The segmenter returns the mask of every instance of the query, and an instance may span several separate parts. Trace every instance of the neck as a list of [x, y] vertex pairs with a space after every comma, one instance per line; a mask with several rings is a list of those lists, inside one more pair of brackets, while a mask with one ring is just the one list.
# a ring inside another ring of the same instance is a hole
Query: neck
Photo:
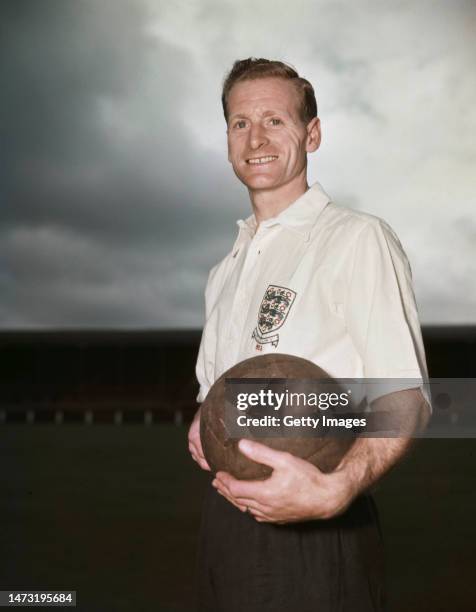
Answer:
[[265, 220], [276, 216], [280, 213], [307, 191], [309, 187], [307, 181], [306, 172], [305, 172], [297, 178], [299, 179], [275, 189], [266, 189], [254, 190], [248, 189], [253, 211], [258, 225]]

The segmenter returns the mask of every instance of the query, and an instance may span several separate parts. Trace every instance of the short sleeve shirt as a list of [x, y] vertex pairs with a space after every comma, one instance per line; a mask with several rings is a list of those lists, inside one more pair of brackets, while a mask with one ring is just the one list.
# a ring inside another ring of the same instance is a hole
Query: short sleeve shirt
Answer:
[[229, 254], [210, 271], [205, 293], [206, 319], [195, 371], [201, 388], [196, 401], [203, 402], [212, 384], [225, 371], [242, 360], [267, 353], [285, 353], [309, 359], [335, 378], [427, 378], [424, 350], [408, 260], [394, 231], [382, 219], [332, 203], [318, 182], [280, 214], [261, 223], [257, 229], [254, 215], [238, 222], [238, 236]]

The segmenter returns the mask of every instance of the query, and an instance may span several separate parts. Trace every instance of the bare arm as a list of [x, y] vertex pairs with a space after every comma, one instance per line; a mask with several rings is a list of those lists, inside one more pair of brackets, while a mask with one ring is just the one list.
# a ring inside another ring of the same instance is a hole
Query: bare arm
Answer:
[[411, 445], [413, 433], [427, 424], [430, 412], [428, 406], [419, 389], [411, 389], [392, 394], [375, 402], [374, 409], [388, 410], [390, 400], [395, 411], [392, 415], [394, 428], [397, 424], [406, 436], [397, 438], [362, 438], [357, 441], [338, 467], [335, 472], [325, 474], [305, 460], [269, 448], [256, 442], [240, 441], [240, 448], [249, 458], [273, 467], [273, 472], [270, 478], [264, 481], [240, 481], [225, 472], [219, 472], [214, 482], [217, 491], [240, 509], [248, 509], [259, 522], [283, 523], [316, 519], [327, 519], [342, 513], [348, 507], [355, 497], [377, 482], [405, 453]]
[[355, 496], [372, 486], [402, 458], [414, 443], [413, 434], [424, 429], [428, 423], [430, 416], [430, 409], [424, 397], [419, 389], [410, 389], [392, 393], [377, 400], [371, 405], [374, 413], [385, 413], [389, 430], [403, 432], [404, 437], [382, 438], [358, 438], [338, 467], [348, 478], [350, 487], [355, 488]]

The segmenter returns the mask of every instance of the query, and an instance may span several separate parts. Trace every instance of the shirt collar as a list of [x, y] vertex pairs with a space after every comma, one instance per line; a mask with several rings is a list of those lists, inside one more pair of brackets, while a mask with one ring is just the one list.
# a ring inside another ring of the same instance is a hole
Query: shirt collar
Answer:
[[[271, 227], [278, 224], [296, 231], [307, 239], [318, 217], [330, 200], [330, 199], [320, 184], [316, 182], [302, 195], [279, 214], [275, 217], [265, 220], [260, 225], [264, 227]], [[256, 230], [256, 219], [254, 213], [246, 219], [236, 221], [239, 227], [251, 236], [253, 236]]]

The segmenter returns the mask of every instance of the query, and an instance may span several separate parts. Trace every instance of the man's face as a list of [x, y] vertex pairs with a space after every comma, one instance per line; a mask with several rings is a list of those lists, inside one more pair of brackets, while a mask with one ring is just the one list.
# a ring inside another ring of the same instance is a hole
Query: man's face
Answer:
[[299, 180], [306, 171], [307, 153], [317, 149], [320, 140], [319, 119], [313, 119], [306, 127], [299, 115], [300, 102], [299, 95], [291, 81], [279, 78], [267, 78], [239, 82], [232, 87], [228, 99], [228, 158], [238, 178], [252, 191], [274, 189], [289, 184], [294, 180]]

